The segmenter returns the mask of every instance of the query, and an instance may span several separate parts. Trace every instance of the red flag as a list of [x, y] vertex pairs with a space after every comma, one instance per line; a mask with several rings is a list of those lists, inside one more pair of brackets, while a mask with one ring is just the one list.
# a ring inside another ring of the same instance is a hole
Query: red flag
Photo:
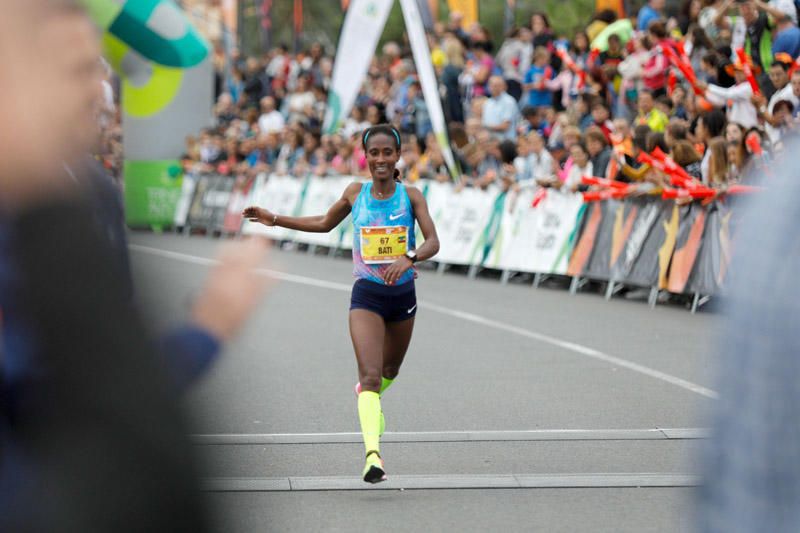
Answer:
[[531, 207], [535, 208], [547, 197], [548, 189], [543, 187], [537, 190], [532, 200]]
[[667, 86], [667, 91], [669, 96], [672, 96], [674, 90], [677, 83], [677, 77], [673, 69], [670, 69], [668, 73]]
[[686, 79], [690, 84], [697, 95], [702, 95], [703, 91], [697, 85], [697, 80], [696, 75], [690, 63], [684, 63], [671, 46], [666, 43], [662, 43], [661, 46], [662, 51], [667, 58], [675, 67], [679, 69]]
[[293, 17], [294, 31], [301, 34], [303, 27], [303, 4], [302, 0], [294, 0], [293, 13]]
[[755, 78], [749, 57], [743, 48], [737, 48], [736, 50], [737, 60], [741, 63], [743, 71], [752, 90], [755, 95], [760, 95], [761, 93], [759, 86]]
[[293, 22], [294, 44], [294, 52], [297, 53], [300, 47], [300, 36], [303, 30], [303, 4], [302, 0], [294, 0], [293, 11]]
[[585, 84], [586, 76], [586, 72], [575, 62], [566, 49], [557, 46], [556, 51], [557, 56], [561, 59], [564, 65], [575, 74], [577, 75], [579, 80], [577, 86], [578, 88], [582, 88]]
[[752, 153], [757, 156], [761, 156], [763, 153], [763, 149], [761, 145], [760, 138], [757, 133], [751, 132], [746, 136], [745, 143]]
[[585, 185], [590, 185], [616, 189], [624, 189], [628, 186], [625, 183], [621, 182], [600, 177], [590, 176], [582, 176], [582, 183]]

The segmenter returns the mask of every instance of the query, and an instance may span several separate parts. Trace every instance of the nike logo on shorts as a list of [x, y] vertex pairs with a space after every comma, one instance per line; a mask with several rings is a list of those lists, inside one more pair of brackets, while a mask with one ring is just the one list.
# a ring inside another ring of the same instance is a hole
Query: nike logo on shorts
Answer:
[[415, 306], [414, 306], [407, 311], [407, 314], [411, 314], [416, 308], [417, 306], [415, 303]]
[[394, 215], [389, 215], [389, 220], [392, 221], [396, 220], [403, 216], [403, 215], [401, 212], [400, 214]]

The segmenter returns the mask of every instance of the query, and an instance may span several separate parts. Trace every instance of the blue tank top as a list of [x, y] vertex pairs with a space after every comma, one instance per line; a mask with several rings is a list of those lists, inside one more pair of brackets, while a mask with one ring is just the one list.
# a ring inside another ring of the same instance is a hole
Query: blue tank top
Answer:
[[[352, 217], [354, 228], [354, 245], [353, 250], [354, 276], [384, 285], [382, 273], [396, 258], [403, 255], [402, 250], [415, 250], [415, 221], [411, 203], [404, 185], [398, 182], [392, 197], [382, 200], [374, 198], [371, 193], [373, 182], [366, 182], [362, 187], [352, 209]], [[396, 285], [401, 285], [414, 280], [414, 268], [402, 275]], [[383, 241], [386, 245], [380, 246]]]

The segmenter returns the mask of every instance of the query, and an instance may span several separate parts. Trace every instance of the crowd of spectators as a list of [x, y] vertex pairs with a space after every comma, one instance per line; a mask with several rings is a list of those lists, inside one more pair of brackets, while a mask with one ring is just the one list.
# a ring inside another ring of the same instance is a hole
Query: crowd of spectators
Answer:
[[[461, 186], [544, 187], [585, 190], [581, 176], [590, 175], [628, 182], [630, 194], [658, 193], [668, 180], [664, 173], [641, 161], [640, 154], [660, 149], [699, 183], [724, 191], [732, 183], [756, 179], [768, 159], [781, 151], [785, 137], [797, 126], [800, 109], [800, 70], [794, 70], [800, 47], [797, 10], [792, 0], [712, 0], [686, 0], [672, 16], [664, 12], [664, 0], [650, 0], [635, 17], [624, 20], [611, 11], [598, 12], [585, 30], [569, 36], [555, 34], [543, 13], [532, 13], [529, 25], [513, 28], [504, 39], [498, 39], [477, 23], [464, 29], [458, 12], [435, 25], [428, 38], [452, 150], [459, 165]], [[408, 46], [388, 41], [373, 59], [351, 114], [335, 134], [322, 132], [334, 60], [318, 43], [296, 56], [283, 46], [266, 52], [262, 57], [232, 58], [225, 66], [219, 57], [214, 126], [187, 140], [186, 167], [240, 175], [273, 172], [299, 176], [343, 174], [361, 176], [368, 174], [359, 135], [363, 128], [386, 121], [395, 125], [404, 137], [400, 167], [402, 179], [410, 183], [428, 179], [443, 181], [452, 179], [434, 133]]]

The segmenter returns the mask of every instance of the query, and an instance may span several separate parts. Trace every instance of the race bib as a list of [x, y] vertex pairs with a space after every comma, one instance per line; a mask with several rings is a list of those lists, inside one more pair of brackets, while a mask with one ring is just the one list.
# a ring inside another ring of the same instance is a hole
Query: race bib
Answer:
[[360, 232], [361, 254], [362, 259], [365, 264], [385, 264], [393, 262], [406, 254], [407, 250], [408, 227], [404, 226], [378, 226], [376, 227], [362, 227]]

